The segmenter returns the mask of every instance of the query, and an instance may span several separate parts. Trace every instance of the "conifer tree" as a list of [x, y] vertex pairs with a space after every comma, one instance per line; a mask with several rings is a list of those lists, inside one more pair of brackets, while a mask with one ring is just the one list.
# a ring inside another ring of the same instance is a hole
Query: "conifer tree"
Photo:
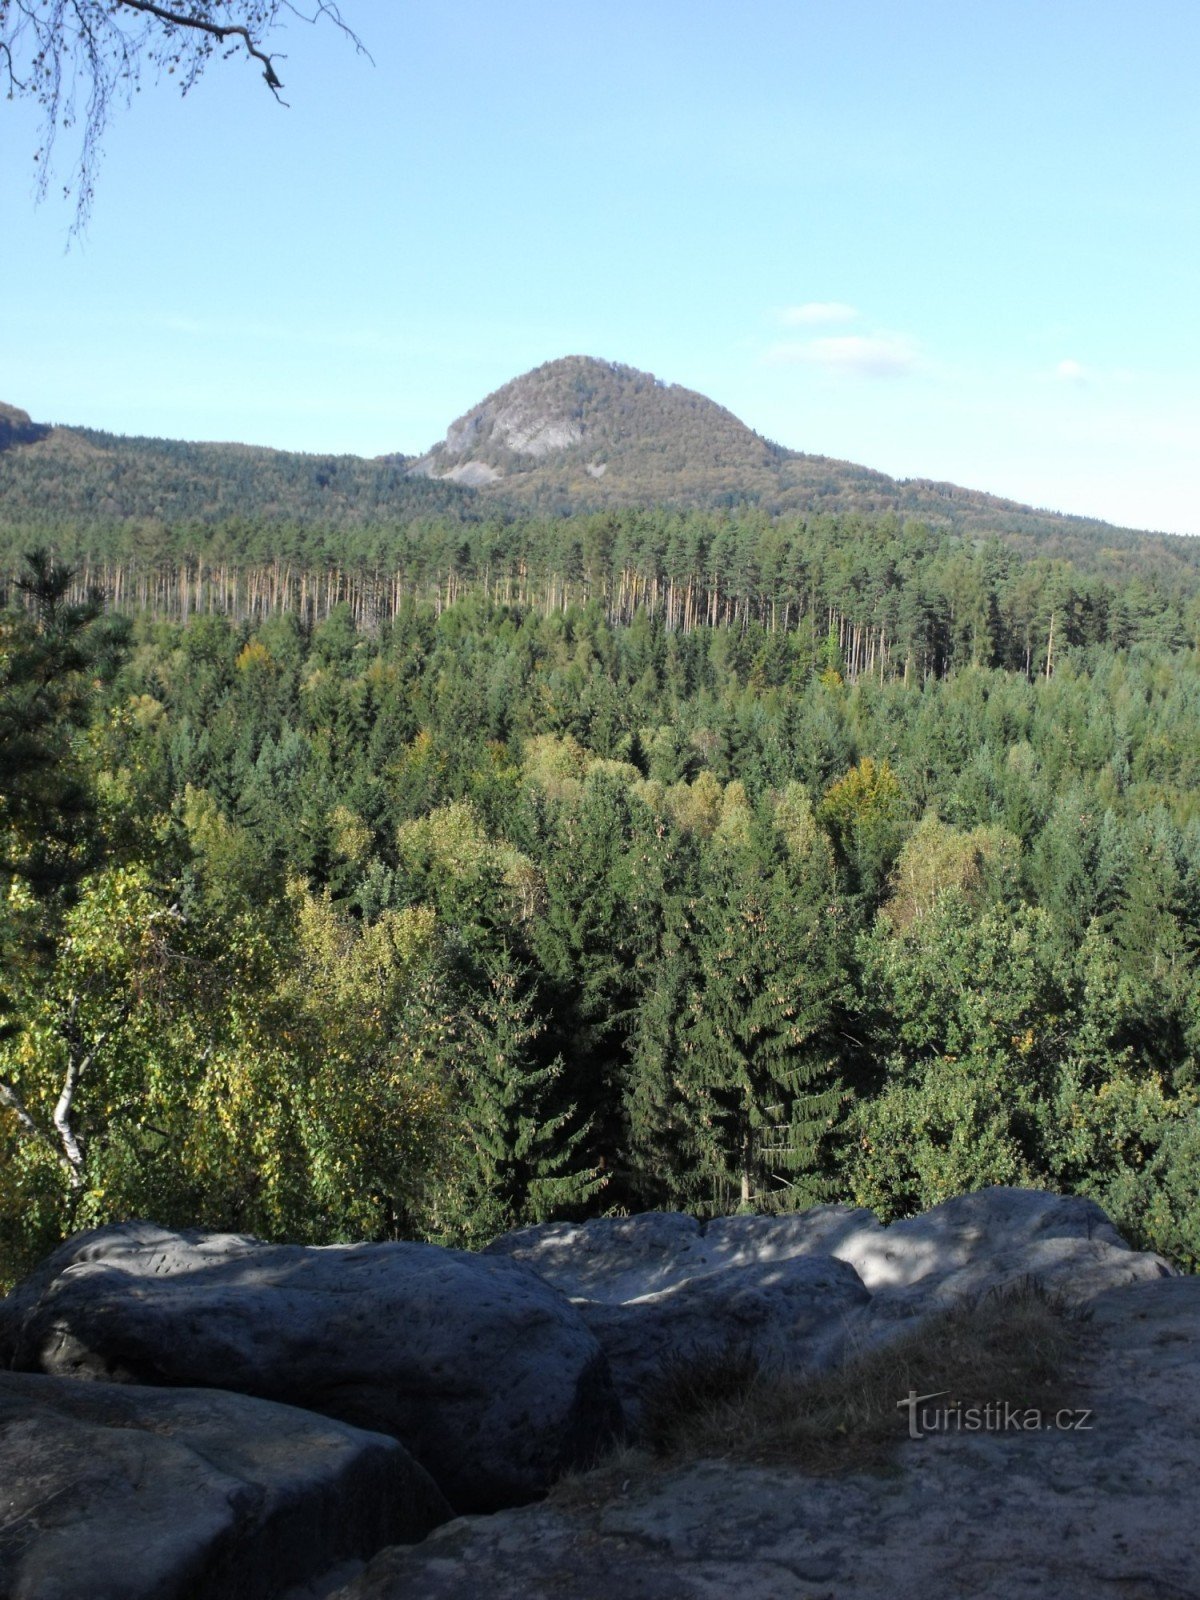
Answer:
[[14, 874], [46, 889], [86, 870], [77, 853], [91, 811], [86, 779], [72, 749], [72, 733], [85, 723], [92, 698], [91, 677], [102, 641], [94, 625], [102, 609], [95, 599], [78, 605], [67, 602], [73, 574], [39, 550], [26, 556], [27, 570], [16, 586], [27, 604], [0, 619], [0, 874]]
[[697, 926], [701, 896], [699, 848], [695, 834], [674, 828], [665, 819], [656, 819], [652, 836], [637, 849], [639, 911], [644, 914], [645, 940], [638, 962], [639, 1002], [630, 1032], [630, 1057], [623, 1081], [623, 1106], [627, 1151], [625, 1163], [632, 1202], [641, 1207], [693, 1207], [704, 1203], [704, 1173], [710, 1172], [714, 1161], [712, 1119], [708, 1093], [696, 1075], [696, 1058], [686, 1047], [685, 1027], [690, 1003], [698, 983]]
[[582, 1206], [604, 1186], [598, 1168], [587, 1165], [588, 1124], [579, 1120], [574, 1105], [561, 1103], [562, 1058], [539, 1066], [536, 1046], [546, 1027], [538, 1014], [528, 974], [506, 949], [486, 962], [487, 988], [463, 1015], [458, 1067], [460, 1136], [456, 1142], [459, 1168], [444, 1193], [440, 1215], [446, 1232], [470, 1244], [481, 1244], [512, 1227], [548, 1220]]
[[700, 985], [694, 992], [685, 1031], [686, 1047], [695, 1057], [691, 1075], [702, 1093], [713, 1130], [715, 1196], [718, 1203], [736, 1194], [744, 1206], [791, 1208], [823, 1197], [823, 1144], [847, 1096], [839, 1077], [833, 1029], [845, 981], [841, 915], [827, 853], [816, 847], [804, 861], [790, 858], [779, 832], [759, 814], [747, 840], [715, 837], [709, 852], [698, 934]]

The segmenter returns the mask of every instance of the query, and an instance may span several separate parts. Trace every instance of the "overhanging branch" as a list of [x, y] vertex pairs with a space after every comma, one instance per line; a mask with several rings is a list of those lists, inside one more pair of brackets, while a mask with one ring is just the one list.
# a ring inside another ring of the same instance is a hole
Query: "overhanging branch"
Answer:
[[247, 26], [240, 24], [221, 24], [206, 18], [178, 11], [150, 0], [117, 0], [121, 6], [153, 17], [168, 26], [188, 29], [205, 34], [222, 43], [231, 37], [240, 39], [249, 55], [263, 64], [263, 76], [272, 93], [283, 104], [279, 91], [283, 86], [275, 70], [273, 57], [258, 45]]

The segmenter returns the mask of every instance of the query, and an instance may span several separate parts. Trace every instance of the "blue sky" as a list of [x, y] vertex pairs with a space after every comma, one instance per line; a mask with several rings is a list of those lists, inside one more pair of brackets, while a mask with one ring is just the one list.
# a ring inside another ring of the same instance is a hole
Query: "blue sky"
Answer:
[[458, 414], [515, 374], [569, 352], [623, 361], [709, 394], [759, 431], [787, 445], [1134, 525], [1200, 534], [1200, 7], [1187, 0], [1038, 0], [751, 0], [580, 4], [343, 0], [343, 13], [371, 48], [373, 66], [327, 26], [292, 24], [279, 40], [289, 111], [273, 103], [254, 67], [219, 62], [184, 101], [169, 81], [151, 84], [111, 124], [89, 232], [66, 249], [70, 206], [32, 202], [35, 119], [21, 103], [0, 104], [0, 263], [6, 289], [0, 396], [38, 418], [143, 433], [372, 454], [426, 449]]

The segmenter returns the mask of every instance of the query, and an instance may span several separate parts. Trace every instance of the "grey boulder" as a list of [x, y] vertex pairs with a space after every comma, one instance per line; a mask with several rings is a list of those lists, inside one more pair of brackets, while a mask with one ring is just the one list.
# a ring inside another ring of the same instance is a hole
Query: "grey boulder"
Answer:
[[619, 1410], [602, 1350], [576, 1309], [521, 1263], [421, 1245], [401, 1243], [314, 1248], [267, 1244], [251, 1238], [135, 1223], [99, 1229], [66, 1242], [0, 1305], [0, 1365], [20, 1370], [121, 1382], [222, 1388], [292, 1404], [393, 1436], [405, 1444], [458, 1510], [489, 1510], [538, 1496], [563, 1469], [588, 1462], [619, 1424]]
[[[769, 1242], [777, 1218], [728, 1219], [759, 1224], [760, 1240], [744, 1228], [730, 1241], [715, 1222], [706, 1227], [683, 1215], [649, 1213], [625, 1219], [602, 1219], [581, 1225], [555, 1224], [517, 1232], [494, 1242], [489, 1251], [527, 1262], [568, 1295], [605, 1349], [629, 1424], [636, 1430], [646, 1389], [676, 1361], [733, 1351], [748, 1353], [769, 1368], [821, 1369], [833, 1364], [842, 1350], [847, 1324], [871, 1299], [853, 1267], [824, 1251], [809, 1254], [777, 1249]], [[832, 1221], [835, 1208], [823, 1208]]]
[[[1069, 1250], [1046, 1253], [1048, 1241], [1069, 1241], [1078, 1247], [1081, 1292], [1087, 1293], [1172, 1272], [1161, 1257], [1132, 1251], [1100, 1206], [1082, 1197], [995, 1186], [949, 1200], [919, 1215], [884, 1226], [868, 1209], [829, 1204], [778, 1216], [737, 1215], [703, 1222], [679, 1213], [657, 1213], [577, 1224], [556, 1223], [515, 1231], [493, 1242], [487, 1251], [522, 1261], [573, 1299], [624, 1303], [671, 1288], [706, 1272], [778, 1264], [800, 1258], [832, 1256], [851, 1265], [871, 1293], [922, 1286], [924, 1294], [955, 1276], [964, 1294], [986, 1288], [989, 1272], [1005, 1282], [1024, 1251], [1033, 1265], [1040, 1263], [1066, 1286]], [[1111, 1284], [1098, 1281], [1097, 1262], [1118, 1260]]]
[[668, 1289], [621, 1303], [576, 1301], [578, 1309], [606, 1352], [629, 1426], [636, 1431], [646, 1390], [677, 1361], [707, 1356], [749, 1355], [768, 1370], [820, 1371], [834, 1365], [844, 1349], [847, 1328], [871, 1299], [852, 1268], [828, 1256], [700, 1274]]
[[1174, 1270], [1159, 1256], [1131, 1250], [1103, 1211], [1092, 1201], [1040, 1191], [993, 1187], [949, 1200], [925, 1213], [884, 1227], [869, 1210], [834, 1204], [779, 1216], [738, 1215], [702, 1223], [681, 1213], [655, 1213], [576, 1224], [558, 1223], [515, 1231], [493, 1242], [487, 1252], [523, 1262], [572, 1299], [606, 1351], [628, 1416], [634, 1423], [647, 1385], [672, 1358], [733, 1346], [747, 1349], [768, 1365], [812, 1372], [836, 1364], [848, 1350], [892, 1337], [934, 1310], [1030, 1279], [1069, 1300], [1087, 1300], [1110, 1288], [1156, 1279]]
[[383, 1551], [332, 1600], [454, 1600], [481, 1594], [492, 1600], [611, 1600], [612, 1595], [663, 1600], [936, 1600], [1196, 1600], [1195, 1516], [1200, 1462], [1200, 1278], [1152, 1279], [1097, 1295], [1075, 1359], [1071, 1410], [1040, 1431], [948, 1432], [900, 1442], [892, 1469], [814, 1475], [795, 1468], [706, 1461], [664, 1471], [631, 1453], [619, 1466], [539, 1505], [444, 1525], [419, 1546]]
[[1158, 1254], [1132, 1250], [1101, 1208], [1088, 1199], [1038, 1191], [994, 1187], [954, 1198], [918, 1216], [893, 1223], [875, 1238], [860, 1240], [849, 1257], [872, 1292], [870, 1304], [848, 1328], [849, 1339], [863, 1347], [898, 1335], [931, 1312], [1029, 1283], [1067, 1302], [1084, 1305], [1107, 1291], [1175, 1275], [1175, 1269]]
[[367, 1558], [386, 1545], [415, 1541], [452, 1514], [433, 1482], [395, 1440], [269, 1402], [212, 1391], [135, 1389], [26, 1374], [0, 1373], [0, 1594], [11, 1600], [226, 1600], [267, 1600], [317, 1572], [340, 1569], [348, 1560]]
[[[1054, 1287], [1073, 1293], [1068, 1261], [1078, 1259], [1080, 1296], [1125, 1283], [1170, 1274], [1171, 1268], [1158, 1256], [1132, 1251], [1104, 1211], [1092, 1200], [1042, 1191], [994, 1186], [951, 1199], [917, 1216], [864, 1232], [836, 1252], [852, 1263], [872, 1293], [918, 1286], [927, 1294], [937, 1285], [957, 1284], [961, 1293], [977, 1293], [1011, 1280], [1024, 1256], [1033, 1272], [1039, 1267], [1053, 1275]], [[1097, 1262], [1118, 1257], [1121, 1265], [1110, 1284], [1097, 1281]], [[1060, 1248], [1047, 1252], [1051, 1240]]]

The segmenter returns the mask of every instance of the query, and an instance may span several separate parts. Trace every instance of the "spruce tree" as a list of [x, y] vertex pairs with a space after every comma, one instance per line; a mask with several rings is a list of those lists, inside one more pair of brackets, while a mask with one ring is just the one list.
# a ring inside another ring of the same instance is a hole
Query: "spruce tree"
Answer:
[[630, 1056], [622, 1082], [626, 1148], [624, 1163], [631, 1202], [641, 1208], [672, 1207], [687, 1209], [704, 1205], [706, 1172], [711, 1171], [714, 1157], [712, 1119], [708, 1092], [697, 1076], [695, 1054], [687, 1049], [686, 1027], [691, 999], [698, 984], [697, 924], [702, 893], [699, 854], [696, 838], [657, 818], [654, 835], [638, 851], [638, 909], [644, 914], [645, 940], [637, 965], [640, 996], [630, 1035]]
[[577, 1210], [602, 1188], [604, 1180], [598, 1169], [585, 1163], [590, 1126], [579, 1120], [574, 1105], [561, 1103], [562, 1058], [538, 1065], [537, 1042], [545, 1030], [528, 974], [506, 949], [486, 962], [487, 987], [463, 1015], [458, 1066], [458, 1114], [457, 1169], [440, 1206], [445, 1232], [469, 1244], [482, 1244], [506, 1230]]
[[698, 931], [700, 983], [692, 996], [684, 1046], [694, 1057], [690, 1072], [713, 1128], [713, 1202], [720, 1207], [736, 1195], [744, 1207], [789, 1208], [824, 1198], [825, 1143], [846, 1100], [834, 1037], [844, 983], [843, 922], [827, 851], [819, 838], [803, 860], [792, 855], [771, 822], [759, 814], [748, 836], [728, 841], [717, 834], [710, 848]]

